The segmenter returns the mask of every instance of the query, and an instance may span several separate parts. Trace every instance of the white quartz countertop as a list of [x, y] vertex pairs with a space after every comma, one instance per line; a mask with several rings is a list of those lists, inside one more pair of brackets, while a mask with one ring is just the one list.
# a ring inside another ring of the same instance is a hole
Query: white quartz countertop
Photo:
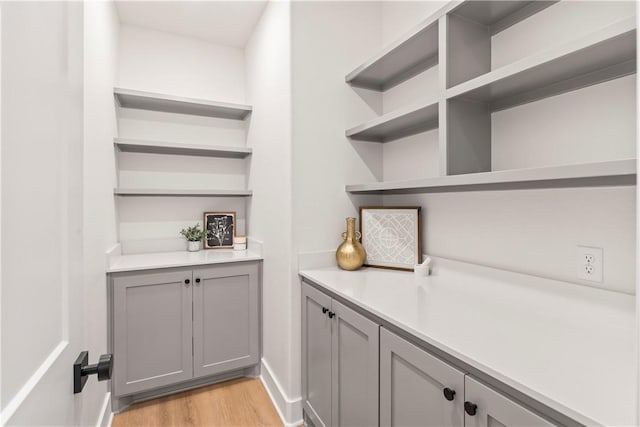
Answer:
[[422, 340], [581, 423], [588, 425], [629, 426], [636, 425], [635, 297], [628, 295], [451, 261], [439, 260], [432, 276], [416, 278], [412, 272], [401, 272], [367, 268], [354, 272], [343, 271], [335, 267], [301, 270], [301, 276], [325, 288]]
[[176, 252], [153, 253], [118, 255], [110, 258], [107, 273], [111, 273], [146, 270], [164, 268], [182, 267], [237, 262], [263, 260], [259, 254], [247, 250], [243, 251], [238, 251], [223, 249], [216, 249], [214, 250], [203, 250], [196, 252], [181, 251]]

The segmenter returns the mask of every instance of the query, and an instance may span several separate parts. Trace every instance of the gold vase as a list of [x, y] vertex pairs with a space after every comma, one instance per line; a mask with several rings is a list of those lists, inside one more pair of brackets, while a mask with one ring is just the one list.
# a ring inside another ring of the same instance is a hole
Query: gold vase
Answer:
[[336, 259], [340, 268], [351, 271], [359, 269], [364, 263], [366, 256], [365, 250], [360, 242], [358, 241], [361, 237], [361, 233], [355, 230], [355, 218], [346, 218], [347, 226], [347, 231], [342, 233], [343, 243], [338, 248], [336, 252]]

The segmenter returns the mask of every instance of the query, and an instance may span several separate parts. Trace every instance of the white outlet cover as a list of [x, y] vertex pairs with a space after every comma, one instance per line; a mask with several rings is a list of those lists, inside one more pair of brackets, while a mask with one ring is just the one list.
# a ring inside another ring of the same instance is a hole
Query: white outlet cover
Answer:
[[598, 247], [578, 246], [576, 252], [576, 268], [577, 278], [588, 281], [602, 283], [603, 279], [603, 249]]

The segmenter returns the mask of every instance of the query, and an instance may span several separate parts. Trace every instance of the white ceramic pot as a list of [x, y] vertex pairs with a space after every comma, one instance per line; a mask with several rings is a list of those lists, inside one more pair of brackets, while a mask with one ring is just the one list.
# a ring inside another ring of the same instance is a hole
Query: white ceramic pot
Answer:
[[188, 245], [187, 250], [191, 252], [196, 252], [201, 250], [201, 246], [202, 242], [198, 241], [187, 241]]

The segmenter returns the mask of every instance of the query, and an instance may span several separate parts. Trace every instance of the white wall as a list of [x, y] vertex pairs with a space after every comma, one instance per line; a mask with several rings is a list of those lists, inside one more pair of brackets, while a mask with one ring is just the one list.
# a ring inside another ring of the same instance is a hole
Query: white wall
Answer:
[[[622, 188], [538, 190], [398, 196], [384, 196], [384, 204], [417, 204], [423, 206], [423, 248], [430, 254], [546, 277], [630, 293], [635, 292], [635, 201], [633, 187]], [[497, 170], [635, 157], [636, 118], [635, 79], [635, 75], [495, 113], [492, 117], [492, 167]], [[633, 14], [634, 2], [561, 2], [493, 37], [493, 66], [503, 65], [555, 43], [559, 44]], [[406, 179], [431, 174], [437, 166], [436, 130], [384, 145], [384, 179]], [[604, 247], [604, 282], [599, 284], [576, 279], [575, 252], [577, 245]], [[383, 27], [399, 34], [402, 27], [409, 28], [421, 19], [412, 13], [420, 4], [386, 2]], [[401, 100], [432, 89], [415, 78], [384, 94], [385, 110], [403, 105]]]
[[[248, 218], [249, 236], [263, 242], [264, 263], [263, 268], [263, 360], [280, 387], [283, 400], [292, 400], [292, 349], [291, 332], [294, 319], [290, 303], [292, 296], [291, 263], [292, 237], [291, 116], [291, 5], [287, 2], [271, 2], [267, 6], [245, 49], [246, 67], [246, 86], [249, 102], [253, 109], [246, 144], [253, 149], [249, 185], [254, 194], [248, 204]], [[284, 406], [281, 411], [286, 418], [289, 409]]]
[[[112, 94], [117, 71], [118, 37], [119, 24], [114, 2], [86, 2], [84, 13], [85, 24], [84, 33], [84, 147], [83, 170], [84, 196], [83, 215], [85, 308], [85, 345], [92, 361], [107, 351], [107, 295], [105, 265], [105, 252], [118, 242], [115, 203], [112, 189], [116, 184], [115, 159], [113, 147], [113, 138], [117, 133], [116, 111]], [[107, 383], [89, 380], [82, 395], [96, 396], [90, 400], [85, 398], [84, 406], [99, 417], [107, 389]], [[91, 419], [90, 424], [95, 425], [98, 419]]]
[[210, 43], [193, 38], [174, 35], [123, 24], [120, 30], [119, 58], [120, 62], [118, 84], [122, 87], [172, 94], [189, 97], [211, 99], [233, 103], [245, 103], [244, 80], [244, 61], [242, 49]]
[[[191, 38], [131, 26], [122, 25], [119, 34], [118, 86], [231, 103], [246, 103], [244, 75], [245, 65], [243, 49], [218, 45]], [[241, 198], [195, 198], [119, 198], [117, 202], [119, 218], [119, 235], [123, 253], [159, 252], [186, 249], [186, 243], [179, 233], [180, 229], [196, 223], [203, 224], [203, 213], [211, 211], [235, 211], [237, 216], [236, 232], [243, 235], [246, 231], [246, 201]], [[246, 174], [248, 160], [185, 156], [130, 153], [119, 153], [117, 157], [118, 167], [118, 186], [125, 188], [200, 189], [245, 189], [247, 185]], [[223, 146], [246, 146], [248, 122], [242, 121], [125, 109], [118, 110], [118, 136], [122, 138], [155, 140]]]
[[[357, 209], [360, 205], [381, 203], [378, 196], [351, 196], [344, 192], [344, 184], [370, 181], [380, 179], [382, 174], [382, 148], [377, 144], [349, 141], [344, 134], [346, 129], [381, 113], [381, 97], [366, 90], [354, 90], [344, 82], [344, 76], [378, 51], [381, 46], [381, 5], [377, 2], [295, 2], [292, 7], [293, 133], [293, 218], [294, 254], [335, 249], [341, 242], [341, 234], [346, 228], [345, 217], [358, 216]], [[292, 382], [291, 391], [294, 396], [300, 396], [300, 282], [297, 276], [297, 261], [292, 272], [294, 282], [290, 303], [290, 309], [295, 320], [291, 339], [294, 350], [291, 369]]]

